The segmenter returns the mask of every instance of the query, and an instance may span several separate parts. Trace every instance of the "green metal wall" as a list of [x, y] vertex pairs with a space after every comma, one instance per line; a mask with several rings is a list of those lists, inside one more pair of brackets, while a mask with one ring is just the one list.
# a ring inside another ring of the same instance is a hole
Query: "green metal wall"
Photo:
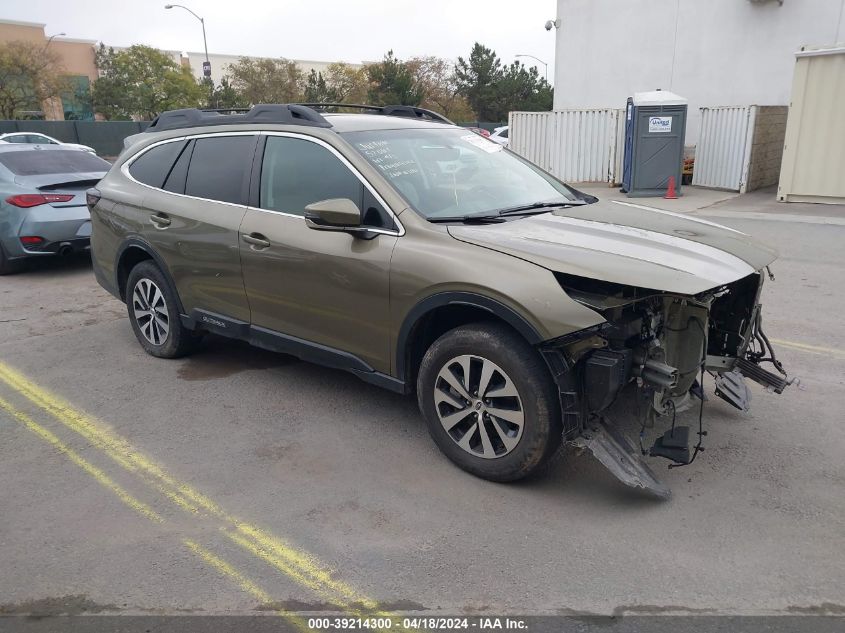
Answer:
[[49, 121], [27, 120], [1, 120], [0, 125], [0, 134], [11, 132], [36, 132], [46, 134], [64, 142], [79, 143], [93, 147], [101, 157], [116, 157], [123, 148], [123, 140], [127, 137], [142, 131], [148, 126], [150, 122], [116, 121]]

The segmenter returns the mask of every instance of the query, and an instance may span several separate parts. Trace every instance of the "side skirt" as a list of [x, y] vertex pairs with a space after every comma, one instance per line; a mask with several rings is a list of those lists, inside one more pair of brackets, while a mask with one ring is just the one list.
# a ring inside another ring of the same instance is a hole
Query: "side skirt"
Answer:
[[190, 329], [199, 329], [231, 338], [245, 341], [254, 346], [274, 352], [289, 354], [302, 360], [327, 367], [348, 371], [368, 383], [402, 394], [408, 394], [406, 382], [375, 370], [359, 357], [337, 349], [309, 341], [201, 309], [193, 309], [190, 315], [180, 315], [183, 325]]

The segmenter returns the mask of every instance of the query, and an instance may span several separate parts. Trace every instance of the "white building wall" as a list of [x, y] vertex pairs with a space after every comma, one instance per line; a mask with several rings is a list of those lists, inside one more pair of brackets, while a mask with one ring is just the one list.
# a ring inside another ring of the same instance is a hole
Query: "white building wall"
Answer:
[[748, 0], [557, 0], [557, 16], [562, 22], [556, 33], [554, 109], [624, 107], [626, 98], [636, 92], [659, 88], [670, 90], [690, 99], [686, 139], [688, 145], [696, 144], [700, 125], [699, 107], [740, 105], [786, 105], [789, 100], [796, 51], [803, 45], [825, 45], [845, 40], [845, 0], [794, 0], [755, 2]]
[[[237, 63], [242, 56], [238, 55], [229, 55], [209, 53], [209, 59], [212, 70], [212, 78], [216, 85], [220, 83], [221, 79], [229, 74], [228, 67]], [[298, 60], [293, 60], [306, 77], [312, 69], [325, 74], [332, 61]], [[193, 73], [198, 80], [202, 80], [202, 65], [205, 60], [205, 52], [187, 52], [186, 54]], [[351, 63], [350, 66], [357, 68], [362, 66], [362, 64]], [[254, 59], [261, 59], [257, 57], [245, 56]]]

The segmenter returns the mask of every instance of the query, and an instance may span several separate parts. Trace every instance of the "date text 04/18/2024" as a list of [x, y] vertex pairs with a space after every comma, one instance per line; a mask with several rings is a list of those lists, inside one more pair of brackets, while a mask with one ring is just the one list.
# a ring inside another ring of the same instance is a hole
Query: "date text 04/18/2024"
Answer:
[[498, 617], [405, 617], [400, 620], [388, 617], [366, 618], [324, 618], [308, 618], [308, 628], [316, 630], [389, 630], [393, 628], [400, 630], [425, 630], [429, 631], [438, 630], [524, 630], [528, 628], [526, 622], [520, 618]]

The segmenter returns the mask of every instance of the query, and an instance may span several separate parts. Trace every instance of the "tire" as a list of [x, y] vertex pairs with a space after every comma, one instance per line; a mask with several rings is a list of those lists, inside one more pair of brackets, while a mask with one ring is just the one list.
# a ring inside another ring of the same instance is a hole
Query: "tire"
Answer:
[[[153, 356], [163, 358], [179, 358], [194, 350], [201, 337], [182, 325], [175, 293], [164, 274], [154, 262], [147, 260], [139, 263], [131, 271], [127, 279], [126, 302], [129, 319], [136, 337], [146, 352]], [[151, 304], [154, 310], [150, 309]]]
[[[562, 426], [556, 386], [542, 358], [519, 334], [503, 324], [477, 323], [456, 328], [439, 337], [425, 353], [417, 379], [418, 403], [432, 437], [442, 452], [461, 468], [481, 478], [499, 482], [517, 481], [541, 470], [558, 449], [562, 439]], [[469, 390], [465, 378], [468, 367]], [[482, 391], [479, 398], [474, 391]], [[484, 381], [488, 388], [482, 390]]]
[[2, 245], [0, 245], [0, 275], [5, 275], [14, 273], [19, 271], [20, 267], [19, 262], [15, 261], [11, 261], [7, 259], [3, 250]]

